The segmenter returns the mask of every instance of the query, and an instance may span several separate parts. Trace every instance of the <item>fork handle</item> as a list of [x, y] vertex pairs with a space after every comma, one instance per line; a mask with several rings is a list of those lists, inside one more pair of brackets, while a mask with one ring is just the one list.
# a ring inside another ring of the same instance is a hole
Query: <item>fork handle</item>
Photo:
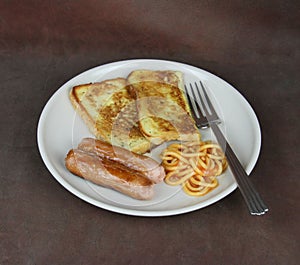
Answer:
[[227, 159], [233, 175], [248, 207], [251, 214], [254, 215], [261, 215], [268, 211], [267, 207], [253, 185], [248, 176], [242, 165], [224, 136], [217, 124], [210, 122], [211, 129], [212, 129], [216, 137], [218, 142], [223, 150]]

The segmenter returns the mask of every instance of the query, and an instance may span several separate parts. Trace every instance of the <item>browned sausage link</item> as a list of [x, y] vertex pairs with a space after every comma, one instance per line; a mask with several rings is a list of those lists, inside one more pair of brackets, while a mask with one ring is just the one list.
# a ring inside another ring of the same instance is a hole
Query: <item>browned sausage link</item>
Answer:
[[102, 159], [95, 155], [81, 150], [75, 149], [70, 150], [65, 159], [65, 164], [67, 168], [70, 172], [79, 176], [96, 184], [113, 189], [132, 197], [136, 199], [147, 200], [151, 199], [153, 196], [153, 183], [144, 177], [139, 175], [132, 171], [130, 169], [116, 163], [111, 162], [106, 159]]
[[126, 149], [120, 147], [114, 146], [110, 144], [100, 140], [91, 138], [84, 138], [78, 146], [78, 149], [93, 153], [99, 156], [122, 164], [131, 169], [139, 172], [154, 183], [158, 183], [162, 181], [165, 176], [165, 172], [162, 166], [158, 162], [151, 158], [146, 156], [133, 153]]

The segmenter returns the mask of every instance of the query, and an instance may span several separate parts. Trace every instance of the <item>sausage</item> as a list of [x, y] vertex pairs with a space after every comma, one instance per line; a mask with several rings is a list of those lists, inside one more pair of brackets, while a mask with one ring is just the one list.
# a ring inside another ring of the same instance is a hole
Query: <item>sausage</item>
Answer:
[[132, 197], [133, 198], [143, 200], [150, 200], [154, 195], [153, 183], [148, 179], [127, 167], [123, 165], [98, 156], [79, 149], [71, 149], [68, 153], [65, 159], [66, 168], [72, 173], [87, 180], [99, 185], [110, 188]]
[[78, 149], [93, 153], [101, 157], [121, 164], [129, 168], [138, 172], [150, 180], [154, 183], [162, 182], [165, 176], [165, 172], [163, 167], [156, 161], [152, 158], [134, 153], [124, 148], [115, 146], [100, 140], [91, 138], [84, 138], [78, 146]]

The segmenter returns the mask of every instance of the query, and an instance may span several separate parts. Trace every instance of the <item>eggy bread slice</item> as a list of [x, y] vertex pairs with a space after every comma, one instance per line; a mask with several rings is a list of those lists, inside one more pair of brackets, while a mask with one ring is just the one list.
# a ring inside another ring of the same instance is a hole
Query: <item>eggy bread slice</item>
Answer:
[[134, 99], [128, 91], [126, 87], [127, 85], [126, 79], [122, 78], [116, 78], [114, 79], [106, 80], [101, 82], [78, 85], [72, 88], [69, 95], [70, 101], [77, 112], [86, 124], [93, 135], [97, 138], [118, 146], [123, 147], [133, 152], [142, 154], [150, 150], [150, 143], [139, 130], [138, 121], [138, 116], [136, 110]]
[[168, 70], [163, 71], [141, 70], [136, 70], [131, 72], [127, 78], [128, 88], [130, 92], [136, 100], [136, 105], [139, 118], [139, 124], [140, 130], [146, 138], [154, 144], [160, 144], [163, 142], [172, 140], [193, 141], [193, 140], [198, 141], [200, 137], [200, 134], [196, 127], [193, 119], [192, 119], [190, 110], [184, 91], [183, 75], [181, 72]]

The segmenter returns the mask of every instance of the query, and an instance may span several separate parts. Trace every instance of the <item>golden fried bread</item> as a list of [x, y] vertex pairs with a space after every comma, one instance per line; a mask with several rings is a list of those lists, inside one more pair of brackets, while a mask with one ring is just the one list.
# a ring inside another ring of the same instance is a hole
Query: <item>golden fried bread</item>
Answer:
[[123, 147], [133, 152], [141, 154], [147, 152], [150, 148], [150, 143], [139, 130], [137, 114], [134, 99], [128, 92], [126, 88], [127, 83], [125, 78], [117, 78], [95, 83], [85, 84], [73, 87], [70, 92], [69, 97], [74, 108], [84, 121], [93, 135], [97, 138], [105, 141], [117, 146]]
[[199, 140], [200, 135], [191, 116], [190, 108], [184, 93], [183, 74], [178, 71], [162, 71], [140, 70], [132, 71], [127, 78], [128, 84], [128, 88], [130, 92], [136, 100], [136, 106], [139, 118], [139, 124], [140, 130], [146, 138], [154, 144], [160, 144], [165, 141], [176, 140], [180, 140], [184, 141], [191, 140]]

